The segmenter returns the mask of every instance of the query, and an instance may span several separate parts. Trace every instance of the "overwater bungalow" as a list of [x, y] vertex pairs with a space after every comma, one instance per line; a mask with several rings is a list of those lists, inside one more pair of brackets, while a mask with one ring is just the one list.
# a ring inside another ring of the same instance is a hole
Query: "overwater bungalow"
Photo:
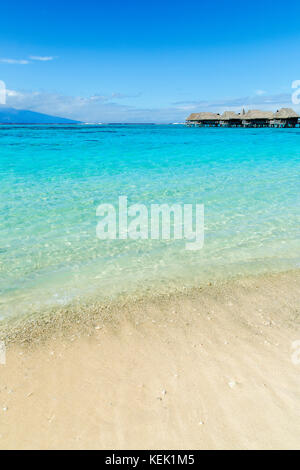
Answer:
[[221, 115], [220, 120], [220, 125], [226, 127], [240, 127], [242, 124], [242, 116], [241, 114], [237, 114], [234, 112], [230, 111], [226, 111]]
[[274, 115], [274, 119], [270, 122], [271, 127], [295, 127], [298, 122], [299, 117], [297, 113], [294, 110], [290, 108], [281, 108], [281, 109], [277, 111]]
[[208, 127], [294, 127], [299, 124], [299, 116], [293, 109], [287, 108], [283, 108], [274, 113], [270, 111], [251, 110], [245, 113], [244, 109], [240, 114], [230, 111], [225, 111], [222, 115], [215, 113], [208, 112], [192, 113], [186, 120], [187, 126]]
[[187, 124], [190, 125], [199, 126], [218, 127], [220, 124], [220, 115], [215, 113], [207, 112], [201, 112], [199, 113], [192, 113], [187, 119]]
[[246, 127], [268, 127], [270, 126], [270, 122], [274, 117], [274, 113], [270, 111], [250, 110], [243, 116], [243, 126]]

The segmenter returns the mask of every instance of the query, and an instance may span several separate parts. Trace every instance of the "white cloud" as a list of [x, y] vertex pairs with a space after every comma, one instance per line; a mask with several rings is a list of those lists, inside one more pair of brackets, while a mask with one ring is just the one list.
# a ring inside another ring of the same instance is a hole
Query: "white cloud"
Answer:
[[31, 63], [31, 61], [38, 61], [45, 62], [54, 60], [54, 57], [50, 56], [30, 56], [29, 59], [20, 59], [4, 58], [0, 58], [0, 63], [11, 64], [13, 64], [26, 65]]
[[107, 96], [95, 95], [89, 97], [73, 96], [67, 96], [54, 93], [34, 92], [22, 92], [9, 90], [7, 97], [7, 106], [19, 109], [25, 109], [60, 117], [64, 117], [85, 122], [172, 122], [173, 119], [177, 121], [184, 118], [186, 113], [173, 107], [162, 109], [153, 109], [139, 108], [132, 106], [119, 103], [115, 100], [124, 98], [123, 94], [115, 93]]
[[24, 65], [29, 64], [29, 61], [27, 60], [21, 60], [6, 58], [0, 58], [0, 62], [2, 63], [11, 64], [19, 64]]
[[256, 90], [255, 94], [259, 96], [261, 96], [267, 93], [266, 92], [266, 91], [259, 89], [257, 90]]
[[187, 104], [185, 105], [180, 105], [176, 107], [176, 109], [186, 111], [191, 111], [197, 109], [197, 105], [195, 104]]
[[[36, 92], [23, 92], [12, 90], [8, 90], [7, 95], [7, 106], [13, 107], [17, 109], [26, 109], [55, 116], [68, 118], [85, 122], [183, 122], [190, 112], [210, 111], [222, 113], [225, 109], [240, 112], [243, 107], [247, 109], [256, 108], [275, 111], [281, 107], [291, 107], [291, 95], [286, 94], [245, 97], [228, 100], [177, 102], [165, 108], [139, 108], [135, 106], [127, 105], [117, 102], [125, 96], [117, 92], [107, 96], [98, 94], [89, 97], [73, 96], [67, 96], [54, 93]], [[292, 106], [295, 110], [299, 112], [300, 106]]]
[[30, 56], [29, 58], [34, 61], [50, 61], [54, 60], [54, 57], [50, 56]]
[[248, 96], [230, 99], [222, 99], [211, 101], [200, 100], [190, 101], [184, 101], [174, 102], [173, 104], [177, 109], [188, 110], [195, 110], [195, 112], [203, 111], [222, 112], [226, 110], [239, 111], [243, 108], [251, 109], [258, 108], [265, 110], [276, 110], [282, 107], [292, 107], [291, 94], [287, 93], [283, 93], [275, 95], [257, 94], [253, 96]]
[[15, 98], [23, 95], [21, 94], [23, 93], [18, 92], [18, 91], [6, 89], [6, 95], [7, 97], [11, 97]]

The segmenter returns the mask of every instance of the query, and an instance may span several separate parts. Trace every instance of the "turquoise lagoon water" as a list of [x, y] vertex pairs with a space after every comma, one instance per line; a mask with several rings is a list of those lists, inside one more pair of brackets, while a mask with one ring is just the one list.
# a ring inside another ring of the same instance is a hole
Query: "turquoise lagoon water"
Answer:
[[[86, 126], [0, 126], [0, 316], [21, 315], [46, 308], [65, 305], [74, 299], [107, 299], [124, 292], [129, 294], [140, 289], [160, 291], [179, 286], [191, 286], [220, 278], [297, 268], [300, 264], [299, 219], [300, 197], [300, 129], [235, 129], [189, 128], [178, 125], [126, 125]], [[184, 241], [136, 240], [99, 240], [96, 236], [96, 207], [102, 203], [117, 204], [119, 195], [127, 195], [129, 203], [143, 203], [149, 206], [153, 203], [205, 203], [205, 242], [201, 251], [186, 251]]]

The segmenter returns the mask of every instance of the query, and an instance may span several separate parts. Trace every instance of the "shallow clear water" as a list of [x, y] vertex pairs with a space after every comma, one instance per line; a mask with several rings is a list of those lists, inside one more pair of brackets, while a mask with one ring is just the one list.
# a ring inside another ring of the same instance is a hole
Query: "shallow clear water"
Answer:
[[[71, 299], [89, 297], [106, 298], [122, 292], [130, 292], [140, 289], [164, 290], [175, 286], [194, 285], [212, 279], [300, 267], [299, 221], [300, 191], [300, 129], [234, 129], [190, 128], [179, 126], [112, 125], [108, 126], [0, 126], [0, 316], [18, 315], [56, 305], [67, 304]], [[138, 240], [99, 240], [96, 236], [96, 207], [105, 202], [117, 205], [119, 195], [127, 195], [129, 204], [136, 203], [205, 203], [205, 244], [201, 251], [186, 251], [184, 241]]]

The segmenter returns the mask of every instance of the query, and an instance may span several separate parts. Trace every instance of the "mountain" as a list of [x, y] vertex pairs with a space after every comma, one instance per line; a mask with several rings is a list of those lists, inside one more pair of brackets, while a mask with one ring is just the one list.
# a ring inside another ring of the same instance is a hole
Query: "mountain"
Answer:
[[22, 110], [0, 106], [0, 123], [3, 124], [65, 124], [78, 123], [78, 121], [68, 119], [44, 114], [27, 110]]

